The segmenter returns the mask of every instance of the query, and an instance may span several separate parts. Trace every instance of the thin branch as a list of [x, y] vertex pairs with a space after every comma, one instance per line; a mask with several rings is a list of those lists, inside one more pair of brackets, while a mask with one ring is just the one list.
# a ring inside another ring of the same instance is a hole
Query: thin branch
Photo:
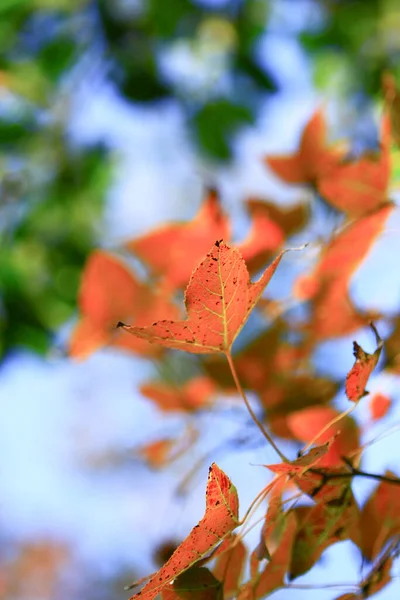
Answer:
[[289, 462], [288, 458], [283, 454], [275, 443], [270, 434], [266, 430], [255, 414], [247, 398], [239, 380], [232, 358], [231, 353], [226, 353], [226, 357], [236, 386], [239, 393], [243, 399], [248, 410], [253, 420], [269, 443], [272, 446], [283, 462]]
[[356, 476], [368, 478], [395, 485], [400, 485], [400, 479], [398, 478], [367, 472], [360, 470], [349, 465], [351, 469], [348, 473], [331, 473], [321, 470], [314, 468], [310, 468], [309, 471], [323, 477], [326, 482], [332, 479], [350, 479]]

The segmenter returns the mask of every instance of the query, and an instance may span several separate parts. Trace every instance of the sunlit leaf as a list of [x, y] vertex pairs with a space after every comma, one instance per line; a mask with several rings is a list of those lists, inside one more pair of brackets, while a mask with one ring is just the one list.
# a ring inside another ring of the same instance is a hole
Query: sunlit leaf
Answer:
[[373, 354], [369, 354], [362, 349], [356, 341], [353, 342], [353, 353], [356, 359], [354, 364], [347, 376], [346, 381], [346, 394], [349, 400], [356, 402], [369, 393], [365, 389], [369, 378], [372, 372], [378, 363], [383, 345], [383, 341], [379, 336], [375, 327], [371, 325], [375, 334], [377, 343], [377, 349]]
[[258, 282], [252, 283], [246, 266], [238, 250], [230, 247], [221, 241], [215, 243], [207, 256], [194, 272], [186, 289], [185, 300], [187, 315], [187, 321], [158, 321], [147, 327], [131, 326], [120, 324], [126, 331], [137, 337], [169, 347], [193, 353], [229, 353], [231, 347], [266, 286], [275, 272], [284, 252], [279, 255], [264, 272]]
[[203, 558], [223, 540], [225, 536], [238, 526], [238, 498], [236, 489], [225, 474], [214, 462], [210, 468], [206, 493], [206, 509], [203, 518], [192, 530], [184, 541], [180, 544], [171, 557], [158, 572], [153, 575], [141, 591], [131, 598], [151, 600], [182, 573], [194, 566], [196, 562]]

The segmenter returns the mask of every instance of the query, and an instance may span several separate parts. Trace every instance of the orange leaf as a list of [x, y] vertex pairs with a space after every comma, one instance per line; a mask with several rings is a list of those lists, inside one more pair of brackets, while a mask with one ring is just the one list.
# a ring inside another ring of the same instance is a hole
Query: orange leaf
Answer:
[[372, 420], [376, 421], [381, 419], [386, 415], [390, 408], [392, 403], [392, 400], [384, 394], [379, 393], [372, 396], [369, 403], [369, 410]]
[[151, 315], [163, 313], [175, 319], [179, 313], [178, 308], [171, 303], [166, 297], [155, 293], [141, 282], [136, 279], [133, 273], [118, 258], [104, 251], [96, 250], [90, 255], [83, 272], [79, 296], [79, 306], [82, 316], [73, 333], [70, 342], [70, 355], [76, 358], [85, 358], [93, 352], [108, 343], [140, 354], [155, 355], [155, 349], [144, 341], [127, 339], [116, 332], [115, 325], [117, 321], [126, 318], [135, 318], [137, 323], [147, 322]]
[[277, 474], [283, 474], [300, 476], [306, 472], [310, 468], [321, 462], [321, 460], [328, 452], [334, 440], [332, 439], [322, 445], [311, 448], [308, 453], [300, 457], [293, 461], [284, 463], [284, 462], [272, 465], [267, 465], [268, 469]]
[[252, 581], [247, 582], [240, 591], [237, 598], [239, 600], [257, 600], [265, 597], [284, 585], [284, 580], [286, 572], [288, 571], [292, 552], [292, 545], [296, 529], [296, 519], [294, 513], [290, 512], [285, 519], [279, 542], [270, 562], [266, 566], [263, 572]]
[[144, 384], [140, 388], [141, 394], [150, 399], [162, 410], [166, 412], [175, 411], [194, 411], [205, 407], [210, 404], [212, 397], [216, 392], [216, 386], [212, 379], [206, 376], [197, 376], [190, 380], [180, 387], [175, 387], [170, 384], [156, 381]]
[[247, 551], [245, 546], [241, 540], [237, 541], [234, 534], [224, 541], [218, 549], [215, 555], [216, 561], [213, 573], [217, 579], [223, 582], [224, 597], [233, 597], [236, 595], [243, 573]]
[[[320, 444], [334, 438], [326, 455], [322, 457], [319, 466], [328, 466], [340, 464], [342, 463], [341, 457], [347, 455], [359, 447], [359, 434], [357, 424], [351, 416], [346, 416], [330, 427], [321, 435], [317, 439]], [[340, 414], [337, 410], [329, 406], [314, 406], [292, 413], [287, 416], [287, 423], [296, 438], [301, 442], [308, 443], [315, 439], [319, 432], [331, 421]]]
[[[368, 560], [372, 560], [376, 558], [387, 541], [394, 535], [400, 533], [400, 500], [399, 487], [384, 481], [383, 480], [374, 490], [364, 506], [362, 510], [360, 526], [361, 534], [361, 548], [364, 555]], [[392, 473], [388, 471], [384, 474], [389, 477], [397, 477]]]
[[356, 359], [355, 363], [346, 378], [346, 394], [349, 400], [357, 403], [361, 398], [369, 393], [365, 388], [369, 378], [372, 372], [378, 363], [383, 345], [383, 341], [372, 323], [371, 326], [375, 334], [377, 343], [377, 350], [372, 354], [366, 353], [356, 341], [353, 342], [353, 353]]
[[125, 330], [133, 335], [164, 346], [193, 353], [229, 353], [232, 345], [262, 293], [275, 271], [285, 251], [280, 254], [265, 271], [257, 282], [252, 283], [245, 263], [237, 249], [228, 246], [221, 240], [215, 243], [210, 252], [193, 273], [185, 294], [187, 321], [158, 321], [147, 327], [129, 326], [119, 323]]
[[257, 557], [260, 561], [264, 558], [271, 559], [271, 555], [268, 546], [270, 542], [271, 535], [275, 528], [278, 518], [282, 512], [282, 494], [286, 484], [286, 477], [277, 477], [271, 490], [268, 501], [268, 509], [264, 521], [262, 529], [260, 542], [256, 549], [256, 553]]
[[311, 323], [308, 323], [306, 332], [318, 340], [336, 336], [342, 336], [366, 324], [371, 318], [365, 317], [359, 314], [354, 307], [349, 297], [349, 286], [350, 280], [355, 271], [364, 259], [377, 237], [381, 234], [386, 223], [394, 208], [393, 204], [389, 203], [377, 211], [350, 224], [337, 234], [325, 248], [318, 263], [313, 272], [306, 280], [302, 277], [302, 286], [297, 285], [297, 292], [300, 286], [300, 295], [305, 294], [307, 299], [311, 300]]
[[199, 211], [192, 221], [188, 222], [167, 224], [127, 243], [126, 247], [140, 258], [150, 269], [153, 275], [161, 276], [165, 287], [172, 289], [181, 288], [185, 286], [193, 270], [215, 240], [222, 238], [230, 239], [230, 227], [228, 217], [223, 213], [216, 190], [210, 190]]
[[315, 184], [317, 179], [330, 170], [339, 160], [342, 154], [340, 150], [326, 147], [326, 123], [322, 110], [317, 110], [312, 116], [304, 129], [301, 139], [299, 151], [295, 154], [286, 156], [273, 156], [265, 158], [265, 163], [282, 179], [286, 182], [294, 184], [309, 183]]
[[238, 526], [238, 498], [236, 489], [225, 474], [214, 462], [210, 468], [206, 493], [206, 509], [203, 518], [192, 530], [186, 539], [180, 544], [171, 557], [159, 571], [153, 575], [141, 591], [131, 598], [145, 600], [152, 600], [173, 580], [203, 558], [224, 539], [226, 535]]
[[318, 188], [324, 199], [335, 207], [354, 217], [358, 217], [371, 212], [387, 202], [391, 166], [390, 161], [390, 146], [391, 140], [389, 120], [385, 115], [382, 120], [381, 151], [378, 155], [367, 155], [359, 160], [352, 162], [343, 162], [332, 169], [318, 181]]
[[304, 226], [307, 222], [308, 216], [307, 208], [305, 204], [300, 204], [290, 208], [283, 209], [271, 203], [255, 199], [248, 199], [247, 205], [252, 221], [251, 229], [247, 238], [238, 245], [238, 249], [246, 263], [250, 273], [254, 273], [263, 268], [265, 264], [271, 257], [282, 245], [288, 236]]

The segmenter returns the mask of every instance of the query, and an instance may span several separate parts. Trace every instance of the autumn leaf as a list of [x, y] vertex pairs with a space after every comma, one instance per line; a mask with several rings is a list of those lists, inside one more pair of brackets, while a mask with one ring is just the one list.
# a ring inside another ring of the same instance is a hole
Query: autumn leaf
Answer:
[[143, 600], [152, 600], [174, 580], [180, 575], [195, 565], [199, 560], [203, 558], [220, 543], [224, 540], [225, 536], [239, 525], [238, 514], [238, 498], [236, 489], [225, 474], [214, 462], [209, 471], [206, 493], [206, 509], [203, 518], [192, 530], [186, 539], [180, 544], [171, 557], [159, 571], [152, 576], [141, 592], [131, 597]]
[[268, 547], [270, 542], [271, 535], [275, 528], [278, 518], [282, 512], [282, 494], [286, 484], [286, 477], [277, 477], [273, 483], [268, 499], [268, 507], [261, 532], [260, 542], [256, 549], [256, 553], [258, 560], [262, 560], [264, 558], [271, 559], [271, 555]]
[[368, 408], [370, 413], [371, 418], [373, 421], [377, 421], [384, 417], [390, 409], [392, 401], [389, 397], [381, 393], [377, 393], [372, 396], [369, 402]]
[[295, 514], [291, 512], [284, 518], [280, 537], [276, 549], [271, 558], [271, 560], [260, 574], [256, 575], [255, 579], [247, 582], [241, 589], [236, 600], [257, 600], [265, 597], [284, 585], [285, 576], [289, 568], [292, 551], [292, 545], [297, 526]]
[[283, 244], [286, 241], [287, 237], [304, 226], [308, 219], [308, 212], [306, 204], [299, 204], [292, 207], [282, 209], [278, 205], [260, 200], [254, 199], [249, 199], [246, 204], [251, 218], [251, 228], [247, 238], [237, 245], [238, 249], [246, 263], [250, 273], [254, 273], [264, 267], [266, 263]]
[[[400, 500], [399, 487], [383, 480], [374, 490], [362, 509], [360, 524], [361, 538], [360, 547], [365, 557], [370, 561], [376, 558], [388, 540], [395, 535], [400, 534]], [[384, 476], [396, 478], [394, 473], [387, 471]]]
[[293, 579], [307, 572], [319, 559], [325, 549], [336, 542], [350, 538], [350, 532], [359, 524], [359, 511], [354, 499], [348, 480], [343, 486], [341, 495], [337, 498], [332, 498], [328, 500], [321, 500], [314, 506], [308, 507], [302, 511], [303, 517], [299, 521], [293, 544], [289, 578]]
[[221, 353], [229, 354], [232, 345], [276, 269], [285, 251], [278, 255], [256, 283], [252, 283], [245, 263], [237, 249], [228, 246], [222, 241], [215, 244], [202, 262], [193, 273], [185, 294], [187, 321], [158, 321], [147, 327], [130, 326], [120, 323], [124, 330], [142, 339], [168, 347], [194, 353]]
[[243, 574], [247, 552], [246, 548], [242, 540], [238, 540], [234, 533], [225, 539], [220, 546], [214, 556], [216, 560], [215, 565], [213, 569], [213, 573], [216, 578], [223, 583], [223, 594], [225, 598], [230, 598], [235, 597]]
[[162, 600], [223, 600], [223, 591], [221, 582], [205, 567], [193, 567], [176, 578], [171, 585], [166, 586], [162, 591], [161, 596]]
[[199, 431], [189, 425], [182, 434], [174, 437], [164, 438], [150, 442], [141, 446], [136, 450], [136, 454], [145, 460], [148, 465], [154, 469], [158, 469], [170, 464], [181, 456], [193, 446], [199, 437]]
[[321, 465], [321, 460], [328, 452], [334, 441], [334, 437], [324, 444], [312, 448], [305, 454], [290, 462], [284, 462], [267, 466], [268, 469], [275, 473], [280, 475], [301, 476], [309, 469], [317, 464]]
[[309, 183], [314, 184], [324, 173], [329, 172], [342, 156], [342, 151], [337, 148], [329, 148], [326, 144], [326, 123], [322, 110], [319, 109], [314, 113], [304, 129], [301, 139], [298, 152], [292, 155], [272, 156], [266, 156], [265, 162], [273, 171], [277, 175], [283, 180], [288, 183], [294, 184]]
[[346, 394], [349, 400], [357, 403], [361, 398], [369, 393], [365, 388], [369, 378], [372, 372], [378, 363], [383, 345], [383, 341], [380, 337], [374, 325], [371, 322], [371, 327], [375, 334], [377, 345], [376, 351], [372, 354], [366, 353], [356, 341], [353, 342], [353, 353], [356, 359], [354, 364], [347, 376], [346, 381]]
[[318, 437], [318, 433], [324, 429], [330, 422], [341, 414], [331, 406], [314, 406], [297, 411], [292, 413], [287, 416], [287, 423], [295, 438], [304, 443], [309, 443], [316, 438], [319, 443], [323, 443], [332, 440], [329, 449], [324, 457], [321, 459], [320, 466], [334, 466], [342, 463], [342, 457], [348, 455], [353, 451], [359, 448], [360, 441], [358, 428], [356, 423], [352, 417], [347, 415], [342, 418], [336, 423], [330, 426]]
[[230, 239], [230, 226], [228, 217], [222, 211], [220, 202], [216, 190], [210, 190], [193, 221], [163, 225], [141, 237], [135, 238], [127, 243], [126, 247], [143, 261], [149, 268], [153, 276], [160, 277], [163, 288], [173, 289], [185, 287], [192, 272], [214, 241], [221, 238]]
[[318, 181], [318, 188], [322, 197], [333, 206], [351, 216], [356, 218], [375, 210], [386, 203], [388, 199], [388, 190], [391, 168], [390, 154], [391, 136], [389, 120], [385, 114], [382, 119], [381, 130], [381, 147], [380, 152], [366, 155], [356, 161], [343, 161], [323, 175]]
[[183, 411], [192, 412], [207, 407], [210, 403], [217, 390], [216, 385], [211, 378], [204, 375], [200, 375], [191, 379], [181, 386], [176, 386], [160, 381], [146, 383], [140, 386], [140, 393], [151, 400], [162, 410], [166, 412], [179, 411]]
[[157, 354], [157, 350], [142, 340], [129, 339], [115, 331], [115, 323], [119, 320], [126, 318], [133, 318], [137, 324], [142, 324], [154, 315], [167, 315], [171, 318], [176, 318], [179, 314], [178, 308], [164, 295], [158, 294], [136, 278], [132, 271], [126, 267], [124, 263], [116, 257], [104, 251], [96, 250], [90, 255], [83, 272], [78, 302], [80, 311], [82, 316], [72, 334], [69, 350], [70, 355], [75, 358], [85, 358], [93, 352], [106, 344], [119, 347], [132, 352], [149, 356]]
[[377, 211], [349, 224], [332, 239], [324, 248], [318, 263], [311, 274], [306, 277], [302, 276], [302, 280], [295, 285], [294, 293], [299, 297], [310, 301], [311, 314], [304, 333], [316, 340], [345, 335], [367, 324], [371, 319], [371, 315], [361, 315], [355, 308], [349, 296], [349, 286], [351, 278], [356, 270], [365, 258], [377, 237], [382, 233], [386, 223], [394, 208], [394, 204], [388, 203]]

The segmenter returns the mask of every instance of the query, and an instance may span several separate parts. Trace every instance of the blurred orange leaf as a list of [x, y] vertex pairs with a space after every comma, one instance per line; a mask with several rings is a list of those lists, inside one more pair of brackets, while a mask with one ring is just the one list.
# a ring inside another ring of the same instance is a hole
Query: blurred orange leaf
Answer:
[[342, 153], [339, 149], [326, 147], [326, 124], [323, 112], [319, 109], [314, 113], [304, 129], [300, 142], [300, 146], [298, 152], [292, 155], [272, 156], [266, 156], [265, 162], [281, 179], [288, 183], [296, 184], [307, 183], [315, 184], [318, 179], [325, 173], [330, 171], [333, 166], [340, 160]]
[[392, 402], [391, 398], [381, 393], [377, 393], [372, 396], [369, 403], [369, 410], [372, 420], [376, 421], [379, 420], [385, 416], [389, 410], [391, 406]]
[[141, 393], [146, 397], [150, 399], [162, 410], [166, 412], [177, 411], [195, 411], [205, 407], [210, 404], [211, 400], [217, 389], [213, 380], [209, 377], [200, 375], [191, 379], [182, 386], [174, 386], [168, 383], [155, 381], [143, 384], [140, 388]]
[[[361, 548], [364, 555], [370, 561], [375, 559], [378, 555], [387, 541], [394, 535], [400, 533], [400, 499], [399, 486], [383, 481], [382, 480], [374, 490], [362, 509], [360, 525], [361, 537]], [[391, 477], [397, 477], [388, 470], [385, 475]]]
[[359, 217], [375, 210], [387, 202], [388, 196], [388, 189], [391, 169], [390, 154], [391, 136], [389, 119], [385, 114], [382, 119], [381, 130], [381, 151], [376, 154], [369, 154], [356, 161], [343, 161], [320, 178], [318, 182], [318, 188], [324, 199], [338, 209], [343, 211], [353, 217]]
[[199, 211], [192, 221], [188, 222], [166, 224], [142, 236], [127, 242], [126, 247], [140, 258], [149, 268], [152, 274], [162, 278], [163, 287], [174, 290], [185, 286], [194, 269], [212, 244], [217, 239], [230, 239], [230, 226], [228, 217], [224, 214], [216, 190], [210, 190]]
[[282, 246], [288, 236], [298, 230], [306, 224], [308, 217], [308, 211], [305, 204], [299, 204], [293, 207], [286, 208], [282, 208], [272, 203], [254, 199], [249, 199], [246, 204], [252, 220], [251, 228], [247, 238], [240, 243], [237, 247], [246, 263], [250, 273], [254, 273], [264, 267], [267, 261], [271, 259], [273, 254]]
[[330, 466], [337, 465], [342, 463], [341, 456], [346, 456], [355, 450], [359, 448], [359, 431], [356, 423], [351, 416], [345, 416], [336, 423], [330, 426], [322, 435], [318, 436], [318, 433], [324, 429], [328, 424], [340, 414], [337, 410], [330, 406], [313, 406], [292, 413], [287, 416], [287, 422], [288, 426], [298, 440], [305, 443], [309, 443], [317, 437], [318, 443], [323, 443], [332, 439], [329, 449], [320, 461], [319, 466]]
[[96, 250], [90, 255], [83, 272], [78, 302], [81, 314], [81, 318], [72, 334], [69, 349], [70, 355], [75, 358], [85, 358], [104, 345], [109, 344], [140, 354], [149, 355], [157, 354], [157, 350], [143, 340], [135, 339], [130, 339], [116, 331], [115, 326], [120, 319], [134, 318], [136, 323], [141, 324], [146, 322], [155, 315], [166, 315], [173, 319], [179, 316], [179, 309], [164, 295], [158, 294], [136, 278], [133, 273], [116, 257], [104, 251]]

